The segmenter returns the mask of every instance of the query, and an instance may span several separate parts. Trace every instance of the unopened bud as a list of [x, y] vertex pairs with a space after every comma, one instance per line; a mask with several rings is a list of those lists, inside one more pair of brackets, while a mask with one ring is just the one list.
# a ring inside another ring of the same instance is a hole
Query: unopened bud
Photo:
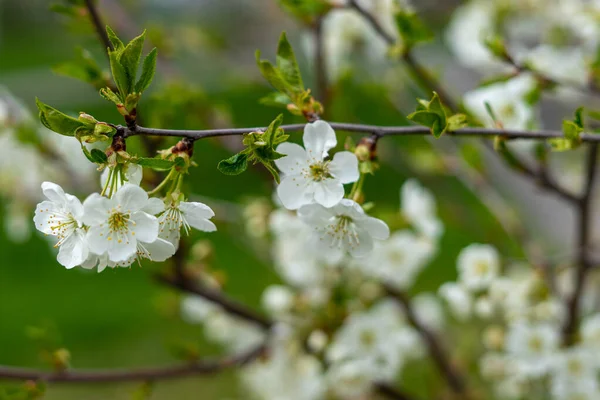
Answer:
[[61, 348], [57, 350], [52, 354], [52, 361], [53, 365], [56, 370], [64, 370], [68, 368], [70, 362], [71, 356], [70, 352], [66, 348]]
[[116, 132], [116, 129], [113, 127], [104, 122], [97, 122], [95, 126], [94, 131], [94, 135], [99, 136], [105, 136], [113, 134]]
[[376, 147], [377, 142], [375, 138], [371, 137], [363, 137], [359, 142], [354, 152], [357, 157], [360, 161], [372, 161], [377, 158]]

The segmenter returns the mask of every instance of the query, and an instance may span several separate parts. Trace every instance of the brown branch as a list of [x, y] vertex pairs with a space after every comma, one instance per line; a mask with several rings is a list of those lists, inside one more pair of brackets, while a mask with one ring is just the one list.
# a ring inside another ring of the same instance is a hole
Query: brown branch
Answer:
[[93, 26], [96, 31], [98, 36], [104, 47], [106, 49], [114, 50], [114, 47], [109, 39], [106, 31], [106, 27], [102, 20], [94, 3], [94, 0], [85, 0], [85, 4], [88, 11], [89, 16]]
[[377, 393], [390, 399], [401, 400], [414, 400], [414, 397], [410, 396], [396, 388], [386, 383], [375, 383], [375, 388]]
[[0, 366], [0, 380], [29, 380], [60, 383], [98, 383], [132, 381], [146, 381], [174, 379], [195, 375], [216, 373], [226, 369], [238, 366], [242, 366], [260, 357], [266, 351], [266, 344], [257, 347], [238, 355], [212, 360], [203, 360], [163, 367], [132, 369], [92, 370], [76, 369], [57, 372], [18, 367]]
[[562, 337], [563, 345], [570, 346], [575, 342], [579, 319], [579, 313], [580, 301], [583, 294], [587, 274], [594, 263], [589, 253], [591, 226], [591, 203], [594, 183], [597, 169], [598, 149], [598, 144], [590, 144], [586, 167], [586, 180], [584, 191], [581, 196], [578, 203], [576, 224], [577, 230], [577, 238], [576, 245], [578, 255], [577, 258], [578, 269], [575, 279], [575, 286], [573, 291], [567, 301], [567, 317], [562, 332]]
[[[229, 128], [223, 129], [191, 130], [174, 130], [143, 127], [139, 126], [134, 130], [121, 126], [115, 127], [124, 132], [124, 137], [139, 135], [176, 137], [187, 137], [197, 140], [211, 137], [238, 136], [255, 131], [264, 131], [268, 127]], [[559, 131], [545, 130], [533, 131], [514, 129], [468, 127], [449, 132], [444, 135], [459, 137], [479, 137], [492, 139], [498, 136], [508, 140], [519, 139], [544, 140], [564, 137], [563, 133]], [[410, 136], [419, 135], [424, 136], [431, 135], [430, 129], [423, 126], [386, 126], [346, 123], [328, 122], [335, 129], [343, 131], [370, 134], [379, 138], [387, 136]], [[600, 135], [583, 133], [580, 136], [582, 142], [600, 143]], [[286, 132], [299, 132], [304, 129], [305, 124], [281, 125]]]
[[255, 324], [263, 328], [267, 329], [272, 326], [272, 321], [242, 304], [235, 301], [227, 297], [221, 292], [217, 290], [205, 287], [201, 287], [187, 280], [182, 280], [165, 275], [156, 275], [158, 281], [171, 287], [193, 294], [200, 296], [209, 301], [219, 305], [226, 311], [247, 321]]
[[461, 399], [467, 399], [467, 394], [464, 379], [461, 375], [451, 363], [446, 353], [435, 334], [418, 319], [411, 305], [408, 296], [403, 292], [388, 285], [384, 284], [384, 288], [387, 294], [401, 305], [408, 321], [417, 331], [426, 345], [430, 355], [440, 373], [448, 383], [453, 392], [462, 396]]

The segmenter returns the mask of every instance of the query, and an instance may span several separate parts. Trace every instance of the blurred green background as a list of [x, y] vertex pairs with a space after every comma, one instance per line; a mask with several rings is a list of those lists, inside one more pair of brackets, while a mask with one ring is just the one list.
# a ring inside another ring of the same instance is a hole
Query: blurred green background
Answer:
[[[56, 262], [55, 252], [43, 237], [35, 235], [26, 243], [14, 244], [0, 231], [0, 364], [46, 368], [36, 344], [26, 333], [31, 326], [49, 326], [58, 333], [57, 345], [70, 349], [73, 367], [101, 368], [161, 365], [177, 362], [171, 351], [175, 343], [196, 342], [206, 355], [218, 355], [221, 350], [203, 341], [201, 327], [185, 325], [178, 317], [177, 295], [153, 281], [153, 274], [167, 266], [146, 264], [141, 268], [107, 270], [100, 274], [79, 269], [66, 270]], [[221, 2], [125, 2], [118, 4], [100, 1], [103, 17], [127, 40], [141, 28], [149, 28], [151, 38], [167, 58], [161, 63], [151, 94], [176, 99], [169, 104], [144, 96], [140, 113], [146, 124], [168, 128], [204, 128], [210, 126], [259, 126], [268, 124], [280, 111], [260, 105], [257, 100], [271, 90], [261, 80], [254, 64], [254, 50], [260, 48], [265, 56], [272, 57], [281, 30], [287, 30], [298, 53], [308, 83], [313, 81], [310, 58], [302, 50], [303, 37], [297, 24], [270, 0]], [[52, 66], [72, 58], [75, 45], [87, 48], [104, 64], [103, 51], [85, 17], [78, 21], [49, 11], [47, 1], [3, 1], [0, 5], [0, 82], [33, 111], [35, 96], [62, 110], [87, 112], [104, 121], [122, 123], [117, 112], [88, 85], [51, 73]], [[460, 249], [473, 242], [493, 243], [502, 254], [519, 260], [521, 251], [477, 198], [456, 179], [438, 168], [425, 173], [414, 165], [415, 157], [430, 148], [424, 138], [389, 138], [380, 144], [383, 160], [381, 171], [366, 183], [367, 199], [377, 203], [376, 213], [391, 215], [399, 210], [399, 188], [405, 179], [416, 175], [437, 196], [440, 216], [447, 226], [440, 253], [423, 274], [415, 290], [435, 290], [441, 282], [455, 277], [455, 260]], [[226, 292], [257, 309], [263, 288], [279, 280], [268, 262], [269, 254], [246, 237], [241, 216], [233, 214], [218, 222], [219, 232], [210, 235], [194, 234], [191, 240], [208, 239], [214, 244], [215, 256], [211, 268], [227, 274]], [[195, 159], [198, 164], [187, 183], [192, 192], [216, 200], [238, 203], [260, 196], [270, 199], [273, 184], [257, 166], [239, 177], [222, 176], [215, 168], [218, 161], [231, 155], [238, 138], [226, 143], [216, 140], [204, 140], [196, 144]], [[394, 125], [404, 124], [410, 108], [398, 111], [387, 87], [355, 74], [346, 76], [334, 86], [332, 105], [327, 111], [329, 120]], [[156, 383], [151, 399], [246, 399], [230, 371], [219, 375]], [[133, 384], [50, 385], [45, 399], [128, 399], [138, 385]], [[405, 99], [413, 99], [419, 93], [407, 86], [403, 87]], [[0, 382], [0, 388], [17, 387], [16, 382]], [[389, 73], [404, 76], [399, 67], [391, 66]], [[286, 114], [285, 123], [296, 121]], [[130, 141], [133, 149], [137, 138]]]

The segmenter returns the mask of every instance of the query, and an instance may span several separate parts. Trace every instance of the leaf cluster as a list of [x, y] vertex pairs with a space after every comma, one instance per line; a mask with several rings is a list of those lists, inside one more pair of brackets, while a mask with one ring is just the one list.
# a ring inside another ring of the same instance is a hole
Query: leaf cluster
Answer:
[[466, 116], [463, 114], [459, 114], [449, 115], [446, 109], [443, 105], [437, 93], [433, 91], [433, 96], [431, 100], [418, 99], [418, 105], [416, 111], [407, 116], [408, 119], [421, 125], [428, 127], [434, 137], [439, 138], [442, 134], [462, 128], [466, 125]]

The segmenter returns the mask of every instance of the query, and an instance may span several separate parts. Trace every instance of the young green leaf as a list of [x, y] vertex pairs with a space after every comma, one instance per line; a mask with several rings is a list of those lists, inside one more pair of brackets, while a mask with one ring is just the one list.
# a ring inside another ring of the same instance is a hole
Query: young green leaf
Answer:
[[283, 93], [277, 92], [272, 92], [267, 95], [263, 97], [259, 100], [260, 104], [276, 107], [281, 107], [286, 108], [292, 101], [289, 96]]
[[266, 80], [277, 90], [288, 95], [293, 92], [292, 88], [290, 87], [277, 69], [272, 65], [270, 61], [260, 59], [260, 51], [257, 50], [256, 54], [256, 58], [257, 64], [261, 73]]
[[397, 30], [403, 41], [407, 50], [419, 43], [429, 41], [434, 37], [433, 33], [414, 12], [410, 12], [406, 10], [400, 10], [395, 15], [395, 19]]
[[[417, 111], [409, 115], [407, 118], [421, 125], [428, 127], [434, 137], [439, 138], [442, 134], [448, 130], [448, 121], [445, 110], [436, 92], [433, 92], [433, 98], [429, 101], [421, 99], [418, 99]], [[461, 125], [460, 117], [452, 122]]]
[[117, 105], [122, 104], [123, 102], [119, 97], [118, 95], [113, 92], [110, 88], [106, 87], [107, 88], [100, 89], [100, 95], [105, 99], [112, 102]]
[[87, 124], [75, 118], [69, 116], [45, 104], [36, 98], [36, 103], [39, 110], [39, 117], [42, 124], [47, 128], [57, 133], [67, 136], [74, 136], [79, 129], [84, 129], [89, 128], [93, 130], [93, 124], [91, 127]]
[[77, 79], [90, 84], [99, 89], [106, 84], [105, 81], [104, 73], [96, 61], [88, 51], [82, 48], [78, 48], [75, 60], [67, 62], [57, 65], [52, 68], [53, 72], [57, 74]]
[[119, 91], [119, 96], [123, 101], [130, 92], [132, 82], [129, 79], [127, 73], [119, 61], [119, 54], [115, 51], [111, 51], [109, 54], [109, 58], [112, 75], [115, 82]]
[[301, 75], [296, 58], [292, 47], [288, 41], [285, 32], [283, 32], [280, 37], [277, 50], [276, 61], [277, 67], [282, 76], [295, 92], [300, 92], [304, 90], [304, 88]]
[[123, 50], [124, 46], [123, 42], [119, 39], [115, 32], [107, 25], [106, 28], [107, 35], [116, 52], [121, 52], [119, 51]]
[[140, 60], [146, 33], [146, 30], [142, 34], [136, 37], [129, 42], [120, 54], [119, 61], [123, 68], [128, 78], [129, 89], [132, 89], [136, 80], [138, 67]]
[[222, 174], [231, 175], [238, 175], [245, 171], [247, 168], [248, 155], [243, 153], [239, 153], [229, 158], [221, 161], [220, 161], [217, 167]]
[[99, 164], [105, 164], [108, 160], [106, 154], [102, 151], [98, 149], [95, 148], [90, 151], [91, 161], [92, 161]]
[[165, 171], [171, 169], [174, 165], [175, 162], [159, 158], [143, 158], [141, 157], [131, 161], [141, 166], [149, 168], [159, 171]]
[[145, 58], [143, 63], [141, 75], [135, 86], [135, 91], [139, 93], [144, 92], [148, 88], [152, 81], [155, 73], [156, 68], [157, 56], [157, 49], [153, 48], [150, 52]]

